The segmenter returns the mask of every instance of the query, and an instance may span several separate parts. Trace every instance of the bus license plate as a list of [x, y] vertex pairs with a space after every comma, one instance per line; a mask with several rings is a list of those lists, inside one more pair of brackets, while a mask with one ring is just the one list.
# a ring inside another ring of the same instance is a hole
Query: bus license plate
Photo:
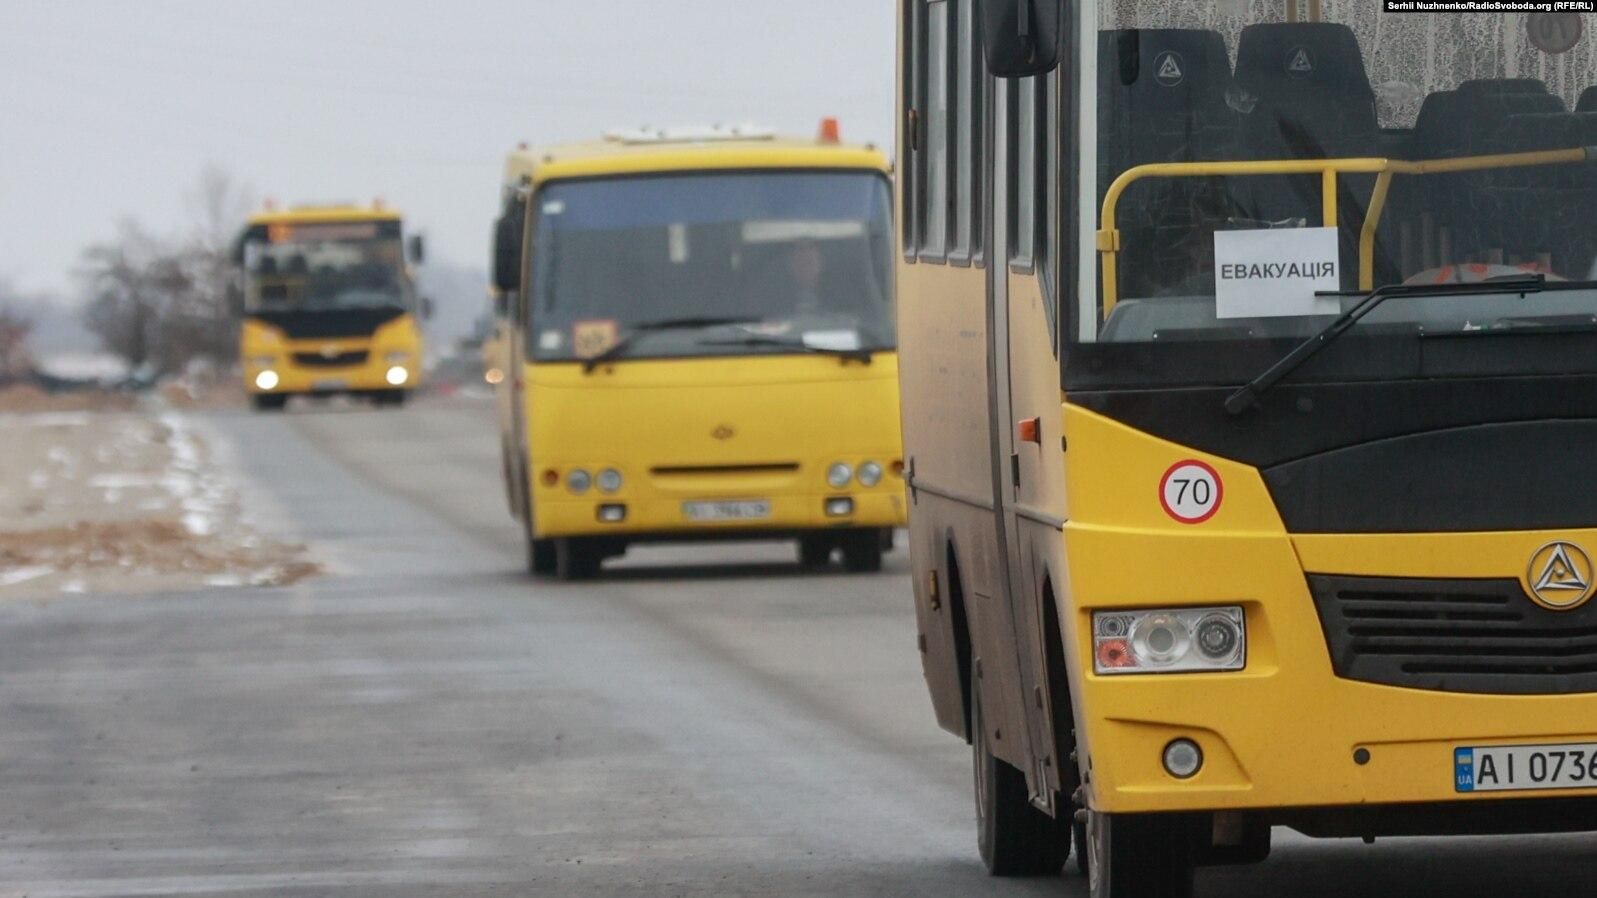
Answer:
[[686, 502], [683, 506], [684, 515], [689, 521], [704, 522], [747, 521], [770, 518], [772, 506], [768, 500], [741, 500], [739, 501], [704, 501]]
[[321, 392], [333, 392], [342, 391], [348, 389], [348, 381], [340, 379], [320, 379], [313, 382], [312, 387], [314, 391]]
[[1456, 792], [1482, 792], [1597, 788], [1597, 744], [1583, 744], [1512, 746], [1498, 746], [1479, 748], [1458, 748], [1454, 750]]

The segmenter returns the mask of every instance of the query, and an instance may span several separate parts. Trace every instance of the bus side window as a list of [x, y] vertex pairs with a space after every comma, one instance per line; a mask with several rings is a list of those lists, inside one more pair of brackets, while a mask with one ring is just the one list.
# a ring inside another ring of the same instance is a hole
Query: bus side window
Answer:
[[913, 231], [916, 241], [915, 253], [920, 261], [942, 262], [947, 258], [949, 247], [953, 111], [950, 106], [954, 56], [952, 42], [951, 0], [928, 0], [919, 10], [914, 68], [917, 82], [913, 95], [916, 99], [914, 122], [916, 130], [913, 188]]
[[1030, 77], [1015, 82], [1009, 93], [1013, 137], [1009, 153], [1009, 169], [1013, 174], [1008, 180], [1011, 192], [1009, 205], [1010, 227], [1009, 261], [1016, 272], [1032, 272], [1035, 262], [1037, 233], [1039, 180], [1038, 175], [1040, 130], [1038, 116], [1042, 78]]
[[954, 141], [951, 162], [954, 184], [952, 203], [953, 236], [950, 260], [961, 263], [978, 262], [982, 255], [982, 167], [985, 154], [983, 141], [984, 77], [982, 58], [975, 27], [975, 0], [949, 0], [954, 5], [956, 29], [952, 104], [955, 114]]

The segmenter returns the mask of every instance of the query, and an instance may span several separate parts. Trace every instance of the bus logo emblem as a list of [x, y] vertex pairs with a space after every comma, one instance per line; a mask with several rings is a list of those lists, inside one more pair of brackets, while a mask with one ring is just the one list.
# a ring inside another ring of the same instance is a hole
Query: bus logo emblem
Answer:
[[1287, 73], [1296, 78], [1306, 78], [1314, 73], [1314, 66], [1310, 52], [1304, 47], [1297, 47], [1288, 53]]
[[732, 427], [723, 424], [718, 426], [711, 432], [711, 436], [718, 441], [724, 441], [730, 439], [735, 436], [735, 432]]
[[1554, 611], [1568, 611], [1581, 607], [1591, 598], [1593, 590], [1593, 564], [1586, 552], [1572, 543], [1559, 541], [1545, 545], [1533, 555], [1527, 573], [1527, 583], [1530, 595], [1537, 604]]
[[1155, 62], [1156, 66], [1156, 72], [1155, 76], [1157, 83], [1165, 87], [1176, 87], [1184, 81], [1184, 74], [1181, 55], [1173, 51], [1165, 51], [1158, 56]]

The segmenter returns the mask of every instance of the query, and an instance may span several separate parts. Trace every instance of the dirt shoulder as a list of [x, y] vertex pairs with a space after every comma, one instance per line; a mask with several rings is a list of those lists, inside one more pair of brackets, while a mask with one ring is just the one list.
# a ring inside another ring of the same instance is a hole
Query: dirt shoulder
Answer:
[[135, 593], [212, 587], [285, 585], [318, 572], [303, 546], [276, 541], [249, 525], [232, 473], [223, 467], [199, 430], [179, 412], [129, 410], [0, 412], [0, 584], [0, 599], [45, 597], [77, 593]]

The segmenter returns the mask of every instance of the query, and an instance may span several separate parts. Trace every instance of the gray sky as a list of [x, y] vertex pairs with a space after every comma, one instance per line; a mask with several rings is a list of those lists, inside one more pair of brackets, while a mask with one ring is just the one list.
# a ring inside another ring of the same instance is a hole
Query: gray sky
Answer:
[[181, 232], [189, 216], [185, 200], [206, 163], [217, 163], [262, 196], [285, 203], [383, 198], [428, 233], [436, 258], [484, 267], [502, 155], [520, 139], [540, 143], [589, 138], [612, 126], [753, 121], [808, 136], [825, 114], [841, 117], [845, 139], [891, 144], [894, 20], [890, 0], [273, 0], [0, 0], [0, 273], [26, 289], [73, 293], [71, 272], [83, 244], [109, 236], [118, 217], [133, 216], [162, 232]]

